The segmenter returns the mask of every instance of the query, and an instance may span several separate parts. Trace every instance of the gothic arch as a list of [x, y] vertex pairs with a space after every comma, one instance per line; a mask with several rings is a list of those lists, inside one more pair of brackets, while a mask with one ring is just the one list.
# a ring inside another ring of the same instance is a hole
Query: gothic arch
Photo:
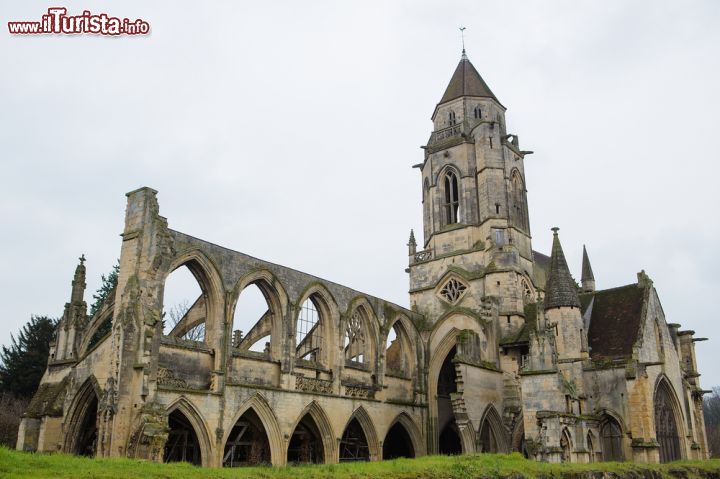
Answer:
[[[90, 375], [82, 384], [75, 395], [70, 406], [64, 423], [65, 435], [63, 447], [64, 452], [77, 455], [95, 455], [87, 448], [92, 446], [92, 437], [80, 437], [86, 432], [85, 429], [92, 428], [92, 416], [94, 407], [95, 425], [97, 421], [97, 409], [101, 394], [101, 389], [94, 375]], [[92, 436], [91, 430], [84, 435]], [[95, 434], [98, 432], [95, 426]]]
[[509, 196], [512, 204], [511, 217], [514, 225], [526, 231], [528, 230], [528, 218], [526, 194], [525, 182], [523, 176], [518, 168], [513, 168], [509, 177]]
[[[224, 287], [221, 274], [215, 263], [199, 249], [193, 249], [178, 254], [172, 261], [162, 277], [161, 285], [161, 308], [164, 308], [165, 285], [168, 278], [174, 271], [183, 266], [187, 267], [195, 278], [202, 292], [201, 298], [205, 300], [206, 314], [204, 320], [206, 325], [205, 334], [205, 342], [213, 347], [218, 347], [224, 335]], [[202, 322], [179, 325], [175, 329], [188, 331]]]
[[203, 466], [208, 467], [212, 465], [213, 449], [206, 423], [201, 414], [193, 404], [184, 396], [180, 396], [167, 407], [166, 412], [166, 416], [170, 416], [173, 412], [178, 411], [186, 418], [194, 430], [197, 437], [200, 448], [201, 462]]
[[573, 439], [569, 429], [566, 427], [561, 430], [559, 441], [561, 458], [561, 462], [574, 462], [572, 457], [573, 451]]
[[[290, 429], [290, 435], [294, 432], [304, 417], [308, 415], [312, 418], [320, 433], [323, 448], [324, 464], [330, 464], [336, 462], [337, 455], [336, 440], [329, 419], [321, 406], [313, 399], [303, 410], [299, 415], [295, 422]], [[285, 454], [287, 458], [287, 449], [290, 444], [289, 439], [285, 448]]]
[[524, 418], [521, 412], [515, 421], [516, 424], [512, 433], [511, 442], [511, 452], [518, 452], [522, 454], [527, 458], [528, 456], [527, 451], [525, 445], [525, 437]]
[[611, 414], [605, 414], [602, 419], [599, 428], [603, 461], [623, 461], [625, 457], [624, 450], [623, 430], [621, 424]]
[[463, 219], [463, 213], [464, 207], [462, 199], [461, 175], [459, 169], [453, 165], [447, 165], [440, 170], [438, 177], [438, 183], [440, 186], [439, 190], [441, 210], [442, 226], [461, 223]]
[[361, 427], [368, 445], [369, 453], [369, 460], [374, 461], [379, 460], [381, 456], [381, 452], [376, 431], [372, 420], [364, 407], [362, 406], [356, 409], [347, 421], [343, 429], [343, 434], [353, 420], [357, 420]]
[[425, 442], [419, 427], [407, 412], [403, 411], [390, 423], [385, 433], [385, 439], [391, 429], [397, 424], [402, 425], [409, 436], [415, 457], [418, 457], [426, 454]]
[[[264, 269], [257, 271], [252, 271], [239, 278], [232, 290], [227, 320], [228, 326], [225, 333], [229, 339], [228, 344], [232, 346], [232, 332], [236, 308], [244, 290], [252, 285], [256, 285], [264, 297], [271, 315], [270, 354], [271, 358], [278, 358], [282, 353], [283, 335], [284, 329], [282, 320], [286, 317], [289, 301], [288, 296], [283, 285], [271, 271]], [[249, 334], [250, 330], [245, 332]]]
[[114, 309], [114, 299], [108, 304], [107, 304], [92, 318], [85, 331], [78, 351], [78, 358], [82, 358], [90, 348], [92, 340], [99, 328], [108, 320], [112, 321]]
[[398, 315], [389, 323], [380, 342], [380, 346], [382, 349], [382, 370], [383, 374], [387, 374], [388, 370], [387, 344], [390, 331], [396, 328], [396, 341], [400, 341], [400, 346], [406, 355], [407, 362], [407, 366], [402, 373], [408, 378], [413, 379], [418, 373], [418, 365], [423, 361], [422, 347], [417, 347], [422, 344], [420, 336], [414, 324], [404, 315]]
[[[361, 327], [364, 329], [365, 339], [364, 363], [373, 373], [376, 369], [378, 354], [378, 337], [379, 339], [378, 326], [379, 322], [372, 307], [367, 299], [360, 295], [352, 300], [345, 315], [340, 321], [339, 336], [339, 345], [341, 349], [343, 359], [347, 361], [345, 340], [348, 334], [348, 328], [354, 315], [357, 311], [362, 322]], [[352, 347], [349, 343], [346, 347]]]
[[682, 407], [670, 382], [665, 375], [660, 375], [657, 380], [653, 397], [655, 412], [654, 424], [657, 441], [660, 445], [659, 451], [660, 457], [660, 462], [667, 462], [684, 458], [685, 454], [683, 437], [685, 437]]
[[507, 433], [503, 425], [502, 420], [493, 404], [489, 404], [486, 408], [483, 414], [478, 431], [478, 435], [482, 451], [480, 452], [506, 453], [510, 452], [508, 441]]
[[297, 352], [299, 346], [297, 343], [297, 329], [302, 307], [307, 300], [311, 299], [318, 311], [322, 325], [321, 335], [322, 341], [321, 353], [318, 362], [326, 367], [331, 368], [335, 365], [336, 353], [338, 346], [336, 339], [338, 337], [336, 332], [339, 321], [339, 310], [336, 302], [333, 296], [327, 288], [320, 282], [313, 282], [307, 286], [297, 302], [297, 306], [293, 312], [292, 325], [292, 332], [290, 340], [291, 350]]
[[271, 462], [275, 465], [284, 465], [286, 462], [286, 457], [283, 436], [276, 416], [264, 397], [260, 394], [256, 393], [242, 404], [234, 416], [226, 429], [222, 442], [223, 451], [233, 427], [247, 411], [252, 410], [259, 418], [265, 430], [270, 446]]

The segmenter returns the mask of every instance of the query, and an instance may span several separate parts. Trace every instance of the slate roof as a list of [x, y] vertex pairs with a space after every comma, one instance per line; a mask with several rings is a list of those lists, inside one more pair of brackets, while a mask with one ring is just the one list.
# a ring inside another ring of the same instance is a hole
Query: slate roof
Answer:
[[439, 103], [444, 103], [463, 96], [468, 96], [487, 97], [499, 102], [488, 86], [475, 68], [465, 55], [464, 53], [448, 85], [442, 98]]
[[570, 307], [580, 307], [580, 302], [578, 297], [577, 286], [570, 273], [559, 239], [557, 232], [558, 228], [553, 228], [554, 233], [549, 274], [547, 280], [544, 303], [546, 309], [565, 306]]
[[592, 304], [588, 334], [588, 342], [591, 358], [595, 360], [629, 359], [632, 355], [634, 345], [637, 341], [642, 319], [642, 311], [645, 295], [645, 289], [637, 284], [631, 284], [622, 287], [582, 294], [580, 298], [584, 315], [588, 308]]

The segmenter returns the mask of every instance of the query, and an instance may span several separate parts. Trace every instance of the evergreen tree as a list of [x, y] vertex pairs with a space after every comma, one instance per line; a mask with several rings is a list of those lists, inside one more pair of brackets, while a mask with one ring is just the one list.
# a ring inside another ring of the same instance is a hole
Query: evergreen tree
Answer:
[[10, 347], [2, 346], [0, 353], [0, 392], [4, 392], [20, 398], [29, 398], [36, 390], [47, 366], [49, 351], [49, 346], [55, 335], [57, 320], [43, 316], [37, 316], [33, 315], [28, 323], [24, 325], [16, 337], [11, 334], [11, 343]]
[[117, 285], [119, 270], [119, 260], [116, 266], [115, 264], [107, 277], [104, 275], [101, 276], [102, 282], [101, 286], [93, 296], [94, 301], [90, 308], [89, 313], [91, 317], [99, 310], [105, 300]]

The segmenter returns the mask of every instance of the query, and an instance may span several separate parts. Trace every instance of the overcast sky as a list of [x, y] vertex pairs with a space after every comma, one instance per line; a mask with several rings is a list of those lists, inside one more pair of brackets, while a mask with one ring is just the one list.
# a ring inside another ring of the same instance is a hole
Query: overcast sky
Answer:
[[152, 34], [143, 37], [15, 36], [0, 32], [0, 285], [4, 313], [0, 328], [1, 344], [34, 314], [61, 316], [79, 254], [88, 256], [88, 301], [119, 255], [126, 192], [145, 185], [159, 190], [160, 207], [171, 228], [407, 305], [407, 241], [410, 228], [421, 231], [421, 175], [410, 167], [424, 159], [421, 148], [432, 131], [430, 117], [460, 57], [459, 25], [465, 25], [468, 56], [507, 109], [508, 131], [519, 135], [521, 147], [536, 152], [525, 161], [533, 247], [549, 254], [552, 226], [557, 226], [572, 272], [579, 279], [583, 243], [587, 245], [599, 289], [632, 283], [643, 268], [656, 283], [667, 319], [712, 340], [697, 344], [703, 387], [720, 385], [720, 369], [715, 369], [720, 329], [715, 301], [720, 290], [717, 133], [720, 126], [720, 2], [678, 1], [497, 1], [211, 2], [212, 9], [195, 2], [108, 1], [0, 2], [2, 30], [9, 20], [38, 20], [50, 5], [147, 20]]

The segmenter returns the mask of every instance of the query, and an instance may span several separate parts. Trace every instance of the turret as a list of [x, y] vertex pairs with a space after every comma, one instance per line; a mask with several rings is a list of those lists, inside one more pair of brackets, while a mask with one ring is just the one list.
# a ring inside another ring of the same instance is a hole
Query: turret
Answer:
[[587, 356], [584, 326], [582, 320], [577, 286], [570, 273], [558, 235], [559, 228], [555, 227], [553, 231], [553, 241], [549, 275], [547, 280], [544, 304], [546, 322], [548, 326], [554, 326], [556, 333], [556, 347], [559, 359], [580, 359]]

